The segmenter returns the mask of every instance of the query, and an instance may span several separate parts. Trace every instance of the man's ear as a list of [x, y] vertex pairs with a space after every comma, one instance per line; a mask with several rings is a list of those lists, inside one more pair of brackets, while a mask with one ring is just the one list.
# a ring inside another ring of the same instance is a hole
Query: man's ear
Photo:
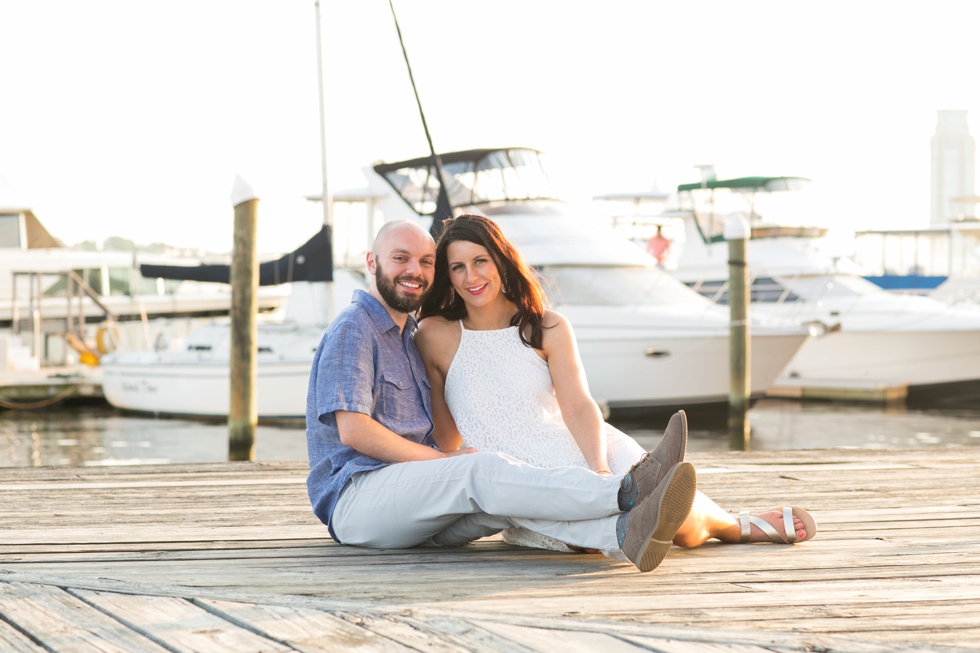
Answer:
[[366, 254], [366, 264], [368, 273], [373, 276], [376, 274], [376, 260], [373, 252], [369, 250]]

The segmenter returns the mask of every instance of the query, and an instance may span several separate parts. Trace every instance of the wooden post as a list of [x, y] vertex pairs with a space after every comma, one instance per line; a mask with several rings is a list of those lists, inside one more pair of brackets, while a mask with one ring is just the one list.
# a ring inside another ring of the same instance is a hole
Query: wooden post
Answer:
[[747, 245], [751, 232], [748, 221], [739, 213], [732, 213], [724, 226], [724, 236], [729, 246], [729, 278], [730, 336], [730, 382], [728, 419], [730, 438], [730, 448], [734, 450], [749, 450], [750, 428], [747, 414], [751, 392], [750, 370], [751, 364], [750, 338], [748, 317], [750, 298], [747, 258]]
[[254, 461], [254, 435], [257, 422], [257, 325], [256, 321], [257, 307], [258, 271], [256, 235], [258, 198], [250, 185], [237, 175], [231, 197], [234, 208], [234, 240], [230, 278], [232, 289], [231, 316], [230, 395], [228, 422], [229, 438], [229, 461]]

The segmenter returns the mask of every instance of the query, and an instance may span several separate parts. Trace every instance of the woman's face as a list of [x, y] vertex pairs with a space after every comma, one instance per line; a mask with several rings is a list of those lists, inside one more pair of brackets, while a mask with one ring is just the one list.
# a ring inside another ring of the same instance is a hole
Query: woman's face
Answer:
[[485, 247], [468, 241], [451, 242], [447, 248], [448, 269], [451, 285], [468, 306], [485, 306], [497, 300], [501, 295], [501, 277], [495, 262]]

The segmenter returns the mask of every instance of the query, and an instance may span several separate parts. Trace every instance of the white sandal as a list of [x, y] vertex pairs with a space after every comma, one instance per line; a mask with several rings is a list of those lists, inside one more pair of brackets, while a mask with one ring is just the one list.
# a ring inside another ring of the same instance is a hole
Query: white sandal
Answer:
[[[751, 516], [748, 511], [740, 511], [739, 520], [741, 528], [741, 535], [739, 543], [747, 543], [750, 539], [752, 525], [757, 527], [770, 538], [771, 542], [779, 544], [791, 544], [811, 539], [817, 532], [816, 520], [803, 508], [784, 506], [782, 509], [784, 528], [787, 535], [785, 538], [772, 526], [760, 517]], [[794, 516], [800, 519], [806, 532], [806, 537], [799, 539], [797, 535], [793, 520]]]

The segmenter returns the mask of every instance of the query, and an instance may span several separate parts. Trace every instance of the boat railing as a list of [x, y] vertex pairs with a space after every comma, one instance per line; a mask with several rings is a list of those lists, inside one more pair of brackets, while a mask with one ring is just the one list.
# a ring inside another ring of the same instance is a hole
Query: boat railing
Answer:
[[67, 303], [64, 320], [56, 320], [64, 325], [60, 335], [65, 338], [66, 342], [82, 353], [86, 352], [95, 355], [84, 341], [86, 317], [83, 303], [86, 297], [103, 312], [102, 319], [107, 325], [105, 332], [113, 349], [118, 346], [115, 326], [118, 318], [103, 302], [101, 297], [74, 269], [57, 272], [19, 271], [12, 271], [11, 320], [11, 330], [14, 335], [21, 335], [20, 303], [18, 295], [19, 279], [26, 278], [28, 282], [27, 305], [30, 316], [30, 328], [33, 344], [33, 355], [39, 362], [43, 360], [42, 339], [43, 324], [42, 301], [45, 291], [43, 283], [45, 277], [58, 277], [57, 283], [64, 281], [66, 302]]

